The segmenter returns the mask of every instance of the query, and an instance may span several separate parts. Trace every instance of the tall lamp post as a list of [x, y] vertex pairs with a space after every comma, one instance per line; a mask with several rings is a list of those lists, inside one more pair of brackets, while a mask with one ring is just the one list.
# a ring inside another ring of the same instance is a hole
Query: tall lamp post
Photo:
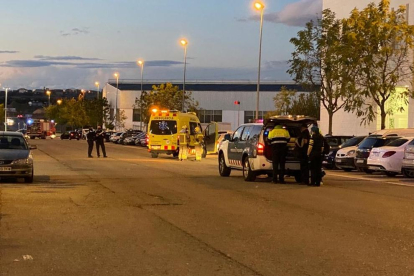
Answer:
[[[58, 119], [60, 123], [60, 108], [59, 107], [62, 103], [62, 99], [58, 99], [56, 102], [58, 106]], [[62, 127], [60, 126], [59, 129], [60, 127], [60, 132], [62, 132]], [[60, 125], [60, 124], [59, 122], [58, 125]]]
[[138, 60], [138, 64], [141, 68], [141, 87], [140, 104], [140, 130], [142, 131], [142, 116], [143, 114], [142, 109], [142, 105], [143, 89], [143, 77], [144, 61], [142, 60]]
[[8, 92], [9, 88], [5, 88], [5, 109], [4, 107], [5, 116], [4, 123], [5, 127], [5, 131], [7, 131], [7, 102], [8, 98], [7, 100]]
[[118, 110], [118, 99], [119, 83], [119, 73], [115, 73], [114, 75], [116, 79], [116, 85], [117, 89], [116, 94], [115, 112], [114, 113], [115, 123], [117, 122]]
[[97, 99], [99, 99], [100, 88], [100, 84], [97, 80], [95, 83], [95, 85], [97, 88]]
[[259, 118], [259, 102], [260, 82], [260, 78], [261, 62], [261, 58], [262, 38], [263, 21], [264, 5], [260, 2], [255, 2], [254, 5], [255, 9], [259, 11], [260, 11], [260, 32], [259, 49], [259, 53], [258, 72], [257, 88], [256, 99], [256, 112], [255, 119], [258, 120]]
[[185, 102], [185, 90], [186, 72], [186, 65], [187, 53], [187, 49], [188, 41], [184, 39], [181, 39], [180, 43], [184, 48], [184, 68], [183, 85], [183, 89], [182, 106], [182, 112], [184, 112]]
[[50, 106], [50, 102], [51, 92], [50, 90], [47, 90], [46, 93], [48, 96], [48, 106]]

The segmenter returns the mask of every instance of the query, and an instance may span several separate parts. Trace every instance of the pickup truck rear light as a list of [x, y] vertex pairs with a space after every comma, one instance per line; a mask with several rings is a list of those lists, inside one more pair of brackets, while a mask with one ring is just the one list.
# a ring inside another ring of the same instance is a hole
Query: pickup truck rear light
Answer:
[[384, 154], [382, 157], [382, 158], [386, 158], [390, 157], [396, 153], [396, 151], [389, 151], [385, 153]]
[[264, 154], [264, 150], [265, 146], [261, 143], [258, 143], [257, 146], [257, 155], [262, 155]]

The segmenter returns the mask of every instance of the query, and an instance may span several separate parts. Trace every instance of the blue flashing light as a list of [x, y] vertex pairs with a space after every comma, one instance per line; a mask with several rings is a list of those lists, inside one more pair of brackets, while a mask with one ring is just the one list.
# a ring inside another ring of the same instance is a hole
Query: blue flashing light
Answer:
[[33, 120], [32, 119], [28, 119], [27, 122], [27, 124], [31, 125], [33, 122]]

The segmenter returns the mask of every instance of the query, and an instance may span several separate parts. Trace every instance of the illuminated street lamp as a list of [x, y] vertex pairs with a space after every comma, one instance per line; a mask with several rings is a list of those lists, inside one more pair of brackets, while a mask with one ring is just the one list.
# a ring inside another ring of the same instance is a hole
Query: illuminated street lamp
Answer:
[[97, 99], [99, 99], [100, 88], [100, 84], [97, 80], [95, 83], [95, 86], [97, 86]]
[[180, 43], [184, 48], [184, 68], [183, 85], [183, 89], [182, 106], [182, 112], [184, 112], [185, 98], [185, 89], [186, 71], [186, 65], [187, 53], [187, 49], [188, 41], [184, 39], [182, 39], [181, 38]]
[[140, 104], [140, 130], [142, 130], [142, 104], [143, 88], [143, 77], [144, 61], [142, 60], [138, 60], [137, 62], [138, 64], [141, 68], [141, 87]]
[[58, 105], [61, 105], [62, 104], [62, 100], [60, 99], [58, 99], [57, 102]]
[[117, 115], [118, 103], [118, 99], [119, 83], [119, 73], [115, 73], [114, 75], [116, 79], [116, 84], [117, 88], [116, 95], [116, 100], [115, 109], [114, 113], [115, 119], [116, 120], [118, 113]]
[[5, 117], [4, 121], [5, 131], [7, 131], [7, 104], [8, 92], [9, 88], [5, 88], [5, 106], [4, 111]]
[[48, 106], [50, 106], [50, 102], [51, 92], [50, 90], [47, 90], [46, 93], [48, 96]]
[[259, 49], [259, 53], [258, 72], [257, 88], [256, 99], [256, 112], [255, 119], [258, 120], [259, 116], [259, 102], [260, 82], [260, 78], [261, 62], [261, 58], [262, 38], [263, 21], [264, 5], [260, 2], [255, 2], [254, 4], [254, 8], [258, 11], [260, 11], [260, 32]]

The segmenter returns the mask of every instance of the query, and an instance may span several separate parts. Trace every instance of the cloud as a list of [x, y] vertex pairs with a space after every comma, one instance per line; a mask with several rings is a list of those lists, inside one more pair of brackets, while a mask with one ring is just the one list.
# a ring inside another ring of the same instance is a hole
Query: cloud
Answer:
[[0, 54], [12, 54], [19, 53], [19, 51], [14, 51], [0, 50]]
[[103, 59], [95, 58], [85, 58], [77, 56], [51, 56], [38, 55], [34, 56], [35, 59], [46, 60], [79, 60], [94, 61], [101, 60]]
[[[59, 61], [60, 60], [78, 60], [76, 59], [57, 59], [58, 61], [55, 61], [41, 58], [40, 60], [11, 60], [6, 62], [0, 63], [0, 67], [23, 68], [47, 67], [54, 66], [71, 66], [77, 68], [91, 69], [108, 68], [136, 68], [137, 64], [134, 62], [123, 62], [101, 63], [92, 63], [77, 62]], [[155, 60], [151, 61], [147, 61], [145, 64], [146, 67], [171, 67], [171, 66], [183, 64], [184, 63], [180, 61], [164, 60]], [[44, 56], [34, 56], [38, 58]], [[83, 60], [92, 60], [90, 59], [80, 59]]]
[[[284, 7], [280, 12], [266, 13], [264, 15], [264, 20], [274, 23], [279, 23], [284, 24], [290, 26], [303, 27], [311, 20], [315, 20], [321, 17], [322, 9], [322, 0], [300, 0], [300, 1], [289, 4]], [[254, 15], [248, 19], [257, 21], [260, 20], [260, 15]], [[237, 21], [243, 22], [247, 20], [242, 18]]]
[[69, 31], [60, 31], [61, 36], [67, 36], [83, 34], [89, 34], [89, 29], [88, 27], [85, 27], [81, 28], [74, 28]]

